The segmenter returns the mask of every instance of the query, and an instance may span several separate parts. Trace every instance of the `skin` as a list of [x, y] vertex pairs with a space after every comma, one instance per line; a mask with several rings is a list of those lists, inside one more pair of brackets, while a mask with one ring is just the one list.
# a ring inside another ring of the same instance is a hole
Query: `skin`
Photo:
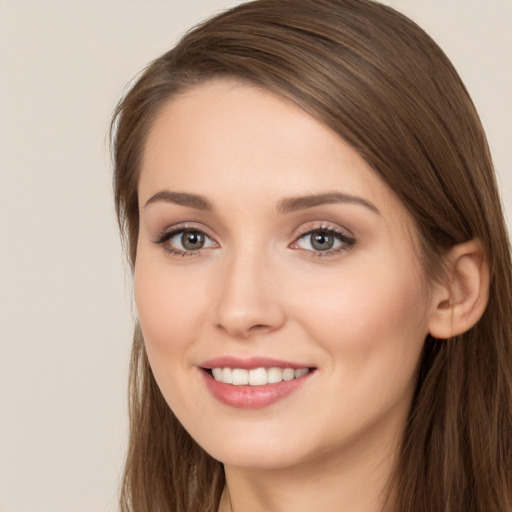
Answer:
[[[362, 158], [329, 129], [290, 102], [254, 86], [224, 80], [201, 84], [171, 99], [159, 112], [146, 144], [139, 183], [140, 228], [135, 269], [135, 297], [150, 364], [165, 399], [193, 438], [211, 455], [225, 464], [228, 490], [219, 510], [297, 512], [314, 510], [376, 511], [380, 508], [416, 382], [418, 363], [435, 305], [417, 256], [415, 226], [401, 203]], [[241, 409], [222, 404], [208, 392], [200, 367], [205, 360], [222, 356], [276, 358], [316, 368], [301, 388], [270, 406], [254, 410]], [[279, 207], [286, 198], [337, 192], [363, 200], [322, 204], [294, 211], [279, 212]], [[207, 234], [205, 247], [185, 254], [171, 254], [168, 249], [184, 251], [179, 235], [163, 243], [154, 243], [164, 234], [185, 226]], [[314, 251], [308, 231], [332, 228], [355, 240], [353, 245], [337, 242], [337, 251]], [[163, 191], [200, 195], [211, 203], [211, 210], [197, 209], [198, 204], [180, 205], [155, 195]]]

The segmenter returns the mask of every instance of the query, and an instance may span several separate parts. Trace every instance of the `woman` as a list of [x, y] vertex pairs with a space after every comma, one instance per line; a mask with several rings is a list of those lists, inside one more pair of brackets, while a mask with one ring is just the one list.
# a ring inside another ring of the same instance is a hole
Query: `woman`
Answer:
[[487, 143], [477, 113], [458, 75], [437, 45], [411, 21], [387, 7], [365, 0], [260, 0], [239, 6], [196, 27], [173, 49], [151, 64], [119, 105], [114, 118], [115, 202], [133, 274], [139, 321], [135, 330], [131, 370], [131, 431], [121, 499], [123, 511], [312, 511], [512, 511], [512, 360], [510, 251]]

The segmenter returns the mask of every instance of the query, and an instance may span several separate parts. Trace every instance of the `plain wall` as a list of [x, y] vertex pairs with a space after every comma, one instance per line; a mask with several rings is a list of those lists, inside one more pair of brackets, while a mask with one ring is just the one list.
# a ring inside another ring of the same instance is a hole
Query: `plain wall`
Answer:
[[[195, 22], [220, 9], [240, 2], [221, 0], [0, 0], [0, 321], [0, 512], [88, 512], [117, 510], [116, 495], [126, 441], [127, 422], [126, 387], [132, 323], [130, 278], [126, 275], [112, 206], [111, 171], [106, 137], [110, 115], [126, 84], [146, 63], [170, 47], [178, 36]], [[508, 212], [512, 210], [512, 0], [391, 0], [386, 2], [411, 16], [437, 40], [456, 65], [474, 99], [487, 131]]]

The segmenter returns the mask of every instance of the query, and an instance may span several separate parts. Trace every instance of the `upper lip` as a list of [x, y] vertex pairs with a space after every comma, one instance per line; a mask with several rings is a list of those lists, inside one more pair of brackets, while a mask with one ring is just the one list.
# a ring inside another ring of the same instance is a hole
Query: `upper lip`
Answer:
[[312, 368], [312, 365], [282, 360], [273, 358], [257, 356], [246, 358], [242, 358], [231, 356], [220, 356], [202, 362], [199, 366], [206, 369], [217, 368], [236, 368], [249, 370], [259, 368], [272, 368], [270, 367], [299, 369], [304, 368]]

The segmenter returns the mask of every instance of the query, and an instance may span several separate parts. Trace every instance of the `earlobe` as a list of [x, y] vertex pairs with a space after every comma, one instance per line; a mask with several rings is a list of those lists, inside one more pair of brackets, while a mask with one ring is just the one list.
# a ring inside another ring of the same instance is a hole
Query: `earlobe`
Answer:
[[446, 254], [446, 282], [439, 285], [434, 291], [431, 315], [429, 321], [429, 332], [434, 338], [445, 339], [464, 333], [475, 325], [481, 317], [487, 305], [489, 290], [489, 271], [488, 266], [483, 248], [479, 240], [475, 239], [455, 246]]

